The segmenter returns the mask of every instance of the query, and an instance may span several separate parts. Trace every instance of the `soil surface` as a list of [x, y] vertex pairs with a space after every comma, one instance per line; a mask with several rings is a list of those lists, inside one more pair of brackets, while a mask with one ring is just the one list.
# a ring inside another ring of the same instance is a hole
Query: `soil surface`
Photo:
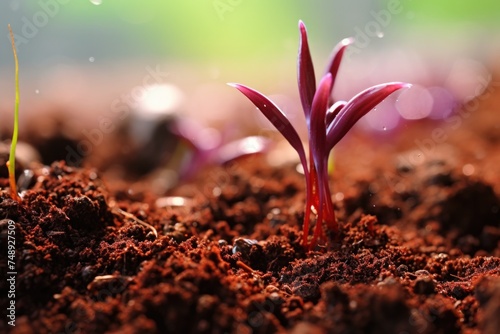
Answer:
[[[70, 167], [59, 161], [49, 166], [33, 166], [21, 202], [12, 201], [6, 189], [0, 193], [1, 273], [9, 272], [5, 258], [9, 221], [15, 222], [16, 302], [16, 327], [8, 326], [5, 316], [0, 323], [0, 333], [401, 333], [479, 333], [492, 334], [500, 332], [500, 159], [500, 91], [493, 85], [484, 95], [445, 122], [423, 122], [404, 125], [399, 131], [382, 135], [351, 133], [335, 152], [336, 167], [330, 183], [341, 230], [330, 242], [307, 253], [300, 244], [305, 197], [303, 177], [294, 166], [271, 167], [264, 156], [250, 156], [225, 165], [207, 168], [192, 181], [181, 185], [162, 197], [124, 182], [110, 181], [96, 169]], [[0, 280], [0, 308], [5, 311], [9, 304], [7, 279]], [[0, 187], [8, 188], [6, 171], [1, 169]]]

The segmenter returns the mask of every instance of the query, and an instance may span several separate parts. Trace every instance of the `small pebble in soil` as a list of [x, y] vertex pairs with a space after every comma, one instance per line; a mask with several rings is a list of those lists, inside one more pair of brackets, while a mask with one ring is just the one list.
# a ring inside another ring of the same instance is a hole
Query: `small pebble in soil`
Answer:
[[273, 285], [268, 285], [267, 287], [266, 285], [265, 291], [270, 294], [279, 292], [280, 290], [280, 289]]
[[23, 191], [28, 189], [35, 184], [36, 180], [35, 179], [35, 175], [34, 171], [29, 169], [25, 169], [19, 177], [18, 180], [18, 187], [19, 191]]
[[397, 171], [403, 173], [407, 173], [411, 172], [414, 168], [412, 164], [403, 160], [399, 161], [396, 167]]
[[282, 211], [278, 208], [273, 208], [272, 210], [271, 208], [270, 214], [273, 215], [279, 215], [281, 212]]
[[344, 193], [340, 192], [339, 192], [335, 194], [335, 198], [336, 202], [339, 202], [344, 200]]
[[377, 286], [390, 286], [397, 285], [398, 283], [398, 281], [393, 277], [386, 277], [381, 281], [377, 283]]
[[241, 238], [237, 238], [234, 242], [233, 244], [232, 253], [235, 254], [239, 252], [243, 255], [248, 255], [249, 252], [252, 246], [257, 244], [258, 242], [257, 240], [251, 239]]
[[188, 229], [184, 223], [176, 223], [174, 224], [165, 224], [163, 230], [164, 234], [169, 236], [171, 237], [178, 242], [180, 242], [184, 241], [188, 239], [190, 234]]
[[219, 197], [222, 193], [222, 191], [220, 187], [215, 187], [212, 189], [212, 193], [214, 197]]
[[276, 292], [271, 292], [267, 298], [275, 305], [279, 305], [283, 303], [284, 301], [284, 299]]
[[429, 276], [421, 276], [416, 279], [416, 281], [414, 287], [414, 291], [416, 294], [425, 295], [430, 295], [435, 293], [435, 283], [431, 277]]
[[294, 294], [300, 297], [305, 301], [313, 301], [317, 300], [320, 296], [320, 290], [319, 286], [320, 285], [315, 282], [295, 282], [293, 285], [292, 290]]
[[473, 165], [471, 164], [465, 164], [462, 168], [462, 173], [467, 176], [472, 176], [470, 175], [474, 174], [475, 169]]
[[283, 215], [281, 215], [281, 210], [278, 208], [274, 208], [270, 210], [266, 217], [269, 221], [272, 227], [274, 227], [284, 223], [286, 219], [285, 219]]
[[418, 270], [413, 273], [417, 276], [430, 276], [430, 273], [426, 270]]
[[95, 271], [92, 266], [89, 265], [84, 267], [81, 274], [83, 279], [86, 281], [89, 280], [95, 275]]
[[462, 286], [458, 285], [455, 285], [451, 290], [451, 295], [456, 299], [461, 300], [465, 298], [468, 294], [468, 292]]
[[405, 273], [409, 271], [409, 270], [408, 266], [407, 266], [403, 264], [399, 266], [398, 265], [397, 271], [398, 275], [402, 276]]
[[444, 261], [442, 262], [449, 260], [449, 258], [448, 254], [444, 253], [440, 253], [433, 255], [432, 258], [439, 261]]

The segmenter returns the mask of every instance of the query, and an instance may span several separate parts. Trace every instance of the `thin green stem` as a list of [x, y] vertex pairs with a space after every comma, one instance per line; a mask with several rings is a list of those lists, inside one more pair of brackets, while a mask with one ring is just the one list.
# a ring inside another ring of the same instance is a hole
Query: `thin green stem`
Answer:
[[17, 53], [14, 37], [10, 24], [9, 23], [8, 27], [11, 39], [13, 53], [15, 65], [15, 95], [14, 118], [14, 123], [13, 134], [11, 143], [9, 159], [8, 164], [9, 177], [11, 197], [16, 200], [20, 200], [19, 196], [17, 192], [17, 187], [15, 177], [15, 158], [19, 127], [19, 103], [20, 99], [19, 88], [19, 69]]

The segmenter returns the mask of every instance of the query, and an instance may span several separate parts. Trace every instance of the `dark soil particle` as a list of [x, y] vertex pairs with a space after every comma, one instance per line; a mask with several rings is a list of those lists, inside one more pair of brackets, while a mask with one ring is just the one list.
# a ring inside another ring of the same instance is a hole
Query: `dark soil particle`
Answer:
[[[471, 119], [470, 124], [449, 135], [446, 143], [438, 144], [416, 164], [404, 158], [415, 149], [413, 139], [425, 137], [437, 124], [420, 124], [392, 138], [393, 146], [365, 138], [361, 135], [352, 136], [336, 150], [336, 168], [330, 184], [341, 228], [328, 242], [307, 253], [301, 245], [305, 196], [303, 178], [292, 165], [277, 168], [269, 166], [264, 156], [253, 156], [222, 166], [206, 168], [195, 179], [172, 190], [170, 195], [184, 197], [184, 205], [157, 205], [159, 197], [147, 191], [136, 191], [126, 182], [107, 182], [106, 176], [93, 169], [69, 167], [59, 161], [49, 166], [33, 166], [34, 185], [22, 193], [22, 202], [13, 201], [6, 190], [0, 191], [0, 234], [2, 245], [6, 244], [8, 219], [16, 223], [16, 327], [0, 322], [0, 333], [401, 333], [500, 333], [500, 207], [498, 165], [500, 158], [491, 128]], [[494, 103], [487, 99], [482, 102], [485, 118], [490, 124]], [[8, 288], [6, 280], [0, 280], [0, 295], [6, 297]], [[7, 174], [1, 171], [0, 187], [8, 188]], [[0, 270], [7, 273], [5, 257], [1, 257]], [[6, 310], [8, 300], [1, 297], [0, 308]], [[477, 158], [477, 146], [487, 153]]]

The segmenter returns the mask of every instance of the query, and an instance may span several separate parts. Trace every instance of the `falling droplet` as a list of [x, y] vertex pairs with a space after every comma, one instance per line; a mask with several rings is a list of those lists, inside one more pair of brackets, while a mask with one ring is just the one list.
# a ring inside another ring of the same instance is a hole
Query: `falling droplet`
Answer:
[[386, 131], [387, 129], [387, 127], [385, 125], [383, 128], [383, 131]]
[[384, 37], [384, 33], [382, 31], [378, 31], [376, 34], [377, 37], [379, 38], [383, 38]]
[[95, 58], [94, 57], [90, 57], [89, 60], [90, 62], [94, 62], [95, 60]]
[[90, 0], [91, 3], [95, 5], [101, 5], [103, 1], [104, 0]]
[[39, 94], [40, 92], [37, 88], [35, 91], [36, 94]]

